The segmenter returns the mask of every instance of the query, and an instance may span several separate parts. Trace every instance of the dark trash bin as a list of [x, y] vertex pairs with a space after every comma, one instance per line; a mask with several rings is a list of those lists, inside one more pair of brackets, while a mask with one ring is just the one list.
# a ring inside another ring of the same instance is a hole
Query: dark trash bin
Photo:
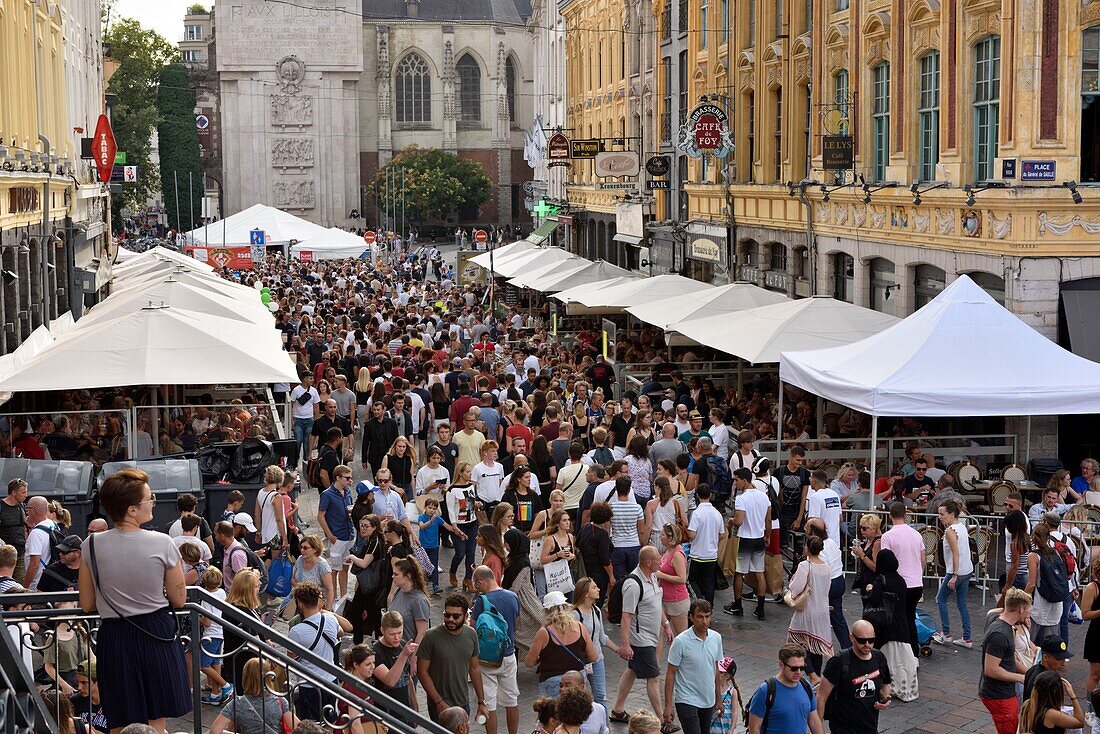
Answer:
[[149, 485], [155, 500], [153, 519], [148, 529], [166, 532], [171, 524], [179, 518], [176, 501], [180, 494], [192, 493], [199, 502], [195, 514], [204, 515], [205, 491], [197, 459], [152, 459], [148, 460], [112, 462], [104, 465], [99, 480], [99, 487], [110, 476], [124, 468], [132, 467], [137, 468], [149, 474]]
[[97, 486], [94, 481], [96, 467], [90, 462], [59, 460], [44, 460], [17, 458], [0, 458], [0, 485], [6, 493], [7, 482], [15, 478], [23, 478], [28, 484], [30, 496], [42, 496], [49, 500], [58, 500], [72, 516], [72, 531], [82, 536], [86, 534], [88, 522], [99, 515], [97, 495]]

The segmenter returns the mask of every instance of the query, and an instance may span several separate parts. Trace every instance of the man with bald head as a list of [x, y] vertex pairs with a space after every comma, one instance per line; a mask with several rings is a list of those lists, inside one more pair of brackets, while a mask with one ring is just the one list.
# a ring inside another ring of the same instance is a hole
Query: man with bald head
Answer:
[[[605, 706], [593, 700], [591, 713], [580, 728], [580, 734], [609, 734], [608, 717]], [[560, 691], [563, 692], [571, 688], [585, 689], [585, 678], [581, 672], [573, 670], [562, 674], [560, 682]]]
[[26, 569], [24, 577], [24, 585], [30, 590], [36, 590], [44, 568], [52, 561], [52, 537], [57, 528], [56, 523], [48, 517], [48, 502], [43, 496], [30, 497], [27, 503], [27, 524], [30, 529], [27, 535], [26, 548]]
[[663, 425], [661, 438], [650, 447], [649, 456], [655, 468], [662, 459], [676, 460], [677, 456], [684, 452], [684, 446], [678, 439], [677, 427], [674, 423], [668, 422]]
[[469, 734], [470, 730], [469, 721], [469, 716], [466, 710], [459, 706], [452, 706], [443, 710], [438, 717], [438, 723], [453, 734]]
[[829, 721], [830, 731], [857, 734], [877, 734], [879, 713], [890, 705], [891, 676], [885, 655], [875, 647], [875, 628], [867, 620], [859, 620], [852, 626], [850, 636], [852, 647], [833, 657], [825, 664], [817, 703], [819, 716]]
[[95, 518], [90, 521], [88, 525], [87, 531], [89, 535], [107, 531], [109, 527], [106, 521], [102, 518]]
[[663, 609], [662, 589], [655, 574], [661, 563], [660, 553], [655, 547], [646, 545], [639, 550], [637, 566], [624, 580], [622, 588], [623, 599], [619, 654], [627, 663], [619, 682], [616, 700], [610, 716], [613, 721], [627, 721], [627, 715], [624, 709], [627, 697], [638, 678], [645, 681], [647, 694], [653, 711], [662, 711], [657, 650], [660, 635], [665, 634], [667, 644], [672, 642], [672, 629]]

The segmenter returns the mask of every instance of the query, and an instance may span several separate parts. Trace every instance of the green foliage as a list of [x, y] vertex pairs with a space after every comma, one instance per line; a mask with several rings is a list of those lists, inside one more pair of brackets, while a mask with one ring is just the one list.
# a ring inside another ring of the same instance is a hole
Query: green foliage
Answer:
[[117, 96], [112, 115], [112, 123], [118, 149], [127, 153], [127, 164], [139, 166], [139, 178], [136, 183], [124, 184], [122, 194], [111, 197], [116, 221], [120, 207], [136, 208], [148, 201], [159, 184], [157, 168], [150, 162], [151, 136], [158, 119], [156, 103], [159, 71], [169, 61], [177, 57], [177, 49], [159, 34], [142, 27], [138, 21], [130, 18], [113, 18], [109, 27], [104, 34], [104, 42], [110, 46], [110, 58], [121, 64], [109, 81], [107, 91]]
[[158, 134], [160, 162], [160, 176], [167, 219], [170, 226], [179, 226], [181, 231], [187, 231], [197, 226], [201, 217], [201, 202], [203, 190], [203, 173], [200, 159], [198, 134], [195, 122], [195, 94], [188, 88], [186, 72], [182, 63], [174, 62], [160, 69], [157, 103], [159, 115]]
[[206, 14], [208, 11], [206, 7], [199, 3], [195, 3], [187, 7], [187, 14], [193, 15], [198, 14]]
[[404, 171], [404, 198], [409, 220], [413, 222], [442, 221], [463, 207], [476, 207], [485, 203], [490, 197], [491, 183], [485, 170], [479, 163], [439, 149], [425, 149], [412, 146], [400, 150], [375, 177], [368, 188], [369, 193], [381, 202], [389, 196], [387, 177], [388, 171], [396, 171], [397, 179], [394, 188], [399, 200], [401, 196], [401, 172]]

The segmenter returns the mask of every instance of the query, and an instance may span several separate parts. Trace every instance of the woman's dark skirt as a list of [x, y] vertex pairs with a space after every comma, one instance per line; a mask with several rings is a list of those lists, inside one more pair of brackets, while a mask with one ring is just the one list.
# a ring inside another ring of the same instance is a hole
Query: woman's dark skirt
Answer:
[[163, 639], [175, 638], [176, 622], [166, 608], [155, 612], [123, 619], [104, 619], [99, 630], [96, 649], [98, 679], [107, 725], [112, 728], [168, 717], [180, 717], [192, 711], [190, 689], [186, 672], [182, 647], [179, 641], [161, 642], [152, 636]]

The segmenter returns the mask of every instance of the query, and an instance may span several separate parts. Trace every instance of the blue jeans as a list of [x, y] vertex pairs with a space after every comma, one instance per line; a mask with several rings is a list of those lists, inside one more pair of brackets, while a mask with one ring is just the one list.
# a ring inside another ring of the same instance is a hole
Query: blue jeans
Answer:
[[307, 465], [310, 458], [309, 453], [309, 440], [314, 422], [314, 418], [293, 418], [293, 431], [294, 439], [299, 451], [299, 460]]
[[591, 686], [593, 701], [604, 706], [605, 712], [609, 711], [606, 700], [606, 660], [602, 657], [596, 662], [592, 663], [592, 673], [586, 676]]
[[839, 576], [831, 580], [829, 593], [830, 619], [831, 626], [842, 650], [847, 649], [852, 645], [846, 620], [843, 613], [843, 603], [846, 586], [844, 576]]
[[428, 556], [434, 567], [434, 569], [431, 575], [431, 584], [433, 589], [439, 588], [439, 547], [431, 548], [424, 547]]
[[622, 577], [633, 570], [637, 567], [640, 546], [632, 546], [623, 548], [613, 547], [611, 553], [611, 562], [616, 580]]
[[[953, 593], [956, 599], [956, 604], [960, 615], [964, 640], [972, 640], [970, 616], [967, 601], [968, 587], [972, 574], [957, 576], [953, 574], [947, 574], [942, 581], [938, 591], [936, 600], [940, 617], [942, 635], [950, 635], [950, 620], [947, 599]], [[956, 577], [955, 590], [949, 588], [948, 584], [952, 577]]]
[[466, 577], [472, 580], [472, 576], [475, 558], [477, 525], [476, 521], [457, 526], [467, 537], [466, 541], [460, 540], [458, 536], [454, 536], [454, 555], [451, 562], [450, 573], [456, 573], [460, 563], [464, 560]]
[[560, 692], [561, 675], [555, 675], [539, 683], [538, 690], [540, 696], [545, 696], [556, 699]]

